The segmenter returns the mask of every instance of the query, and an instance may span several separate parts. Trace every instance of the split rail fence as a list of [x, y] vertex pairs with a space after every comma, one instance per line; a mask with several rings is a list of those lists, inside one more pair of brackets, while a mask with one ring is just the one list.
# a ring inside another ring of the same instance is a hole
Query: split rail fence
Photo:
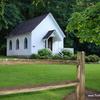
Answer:
[[76, 87], [76, 99], [74, 100], [85, 100], [85, 56], [84, 52], [79, 52], [77, 55], [77, 62], [76, 60], [77, 67], [76, 65], [77, 69], [77, 79], [73, 81], [70, 81], [67, 83], [68, 82], [64, 83], [60, 84], [62, 83], [56, 84], [55, 85], [53, 84], [45, 86], [41, 86], [30, 88], [16, 89], [8, 90], [10, 89], [6, 90], [0, 90], [0, 95], [7, 95], [21, 93], [35, 92], [47, 90], [58, 89], [58, 88], [73, 87], [71, 86]]

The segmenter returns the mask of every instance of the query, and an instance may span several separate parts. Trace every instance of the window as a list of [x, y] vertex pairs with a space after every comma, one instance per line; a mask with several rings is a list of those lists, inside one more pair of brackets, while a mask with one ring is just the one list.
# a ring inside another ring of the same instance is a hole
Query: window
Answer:
[[17, 39], [16, 42], [16, 49], [19, 49], [19, 39]]
[[24, 40], [24, 49], [27, 49], [28, 47], [28, 39], [26, 37]]
[[12, 41], [10, 39], [9, 44], [9, 50], [12, 50]]
[[45, 49], [46, 47], [46, 39], [45, 41]]

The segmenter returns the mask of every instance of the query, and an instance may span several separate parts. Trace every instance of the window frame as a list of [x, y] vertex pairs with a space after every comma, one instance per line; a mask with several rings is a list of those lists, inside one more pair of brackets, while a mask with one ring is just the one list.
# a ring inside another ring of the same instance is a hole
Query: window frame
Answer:
[[28, 49], [28, 38], [26, 36], [24, 39], [24, 49]]
[[20, 43], [18, 38], [16, 41], [16, 50], [19, 50], [19, 45]]
[[12, 50], [12, 40], [10, 40], [9, 43], [9, 50]]

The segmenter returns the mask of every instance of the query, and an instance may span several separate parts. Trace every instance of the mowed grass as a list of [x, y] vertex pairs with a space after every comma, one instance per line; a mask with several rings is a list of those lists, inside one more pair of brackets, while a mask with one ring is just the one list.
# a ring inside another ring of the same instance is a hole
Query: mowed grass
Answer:
[[74, 66], [72, 65], [45, 65], [41, 64], [43, 65], [35, 64], [37, 65], [33, 64], [25, 64], [27, 65], [21, 64], [23, 65], [0, 65], [0, 87], [18, 86], [22, 86], [33, 85], [43, 84], [57, 82], [55, 83], [67, 80], [68, 80], [72, 79], [71, 80], [75, 79], [75, 75], [76, 71]]
[[[0, 86], [1, 88], [5, 87], [18, 86], [24, 86], [33, 85], [49, 83], [65, 81], [66, 80], [71, 80], [75, 79], [76, 74], [76, 70], [75, 65], [44, 65], [36, 64], [38, 65], [32, 64], [26, 65], [0, 65]], [[62, 100], [64, 96], [73, 91], [73, 88], [63, 88], [65, 89], [60, 89], [49, 91], [40, 92], [34, 93], [21, 94], [6, 96], [0, 96], [0, 100]], [[100, 64], [86, 64], [86, 88], [91, 89], [98, 91], [100, 91]]]

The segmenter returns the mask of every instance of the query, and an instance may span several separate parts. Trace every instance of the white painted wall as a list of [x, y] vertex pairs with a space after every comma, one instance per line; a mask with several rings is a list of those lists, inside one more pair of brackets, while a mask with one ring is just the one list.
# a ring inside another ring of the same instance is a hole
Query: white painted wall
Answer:
[[[7, 40], [7, 56], [30, 56], [31, 54], [31, 34], [29, 33], [27, 34], [25, 34], [12, 37], [8, 37]], [[28, 48], [26, 49], [24, 49], [24, 42], [25, 36], [28, 40]], [[16, 50], [16, 40], [19, 39], [19, 48], [20, 49]], [[9, 50], [9, 41], [12, 40], [12, 50]]]
[[37, 53], [39, 49], [41, 49], [45, 48], [45, 43], [42, 39], [47, 33], [49, 30], [56, 30], [56, 31], [59, 36], [61, 40], [62, 41], [57, 41], [54, 37], [53, 42], [53, 52], [54, 54], [57, 53], [62, 50], [64, 46], [62, 45], [64, 45], [63, 42], [64, 37], [63, 37], [57, 27], [54, 23], [51, 17], [49, 15], [35, 28], [36, 29], [32, 31], [32, 34], [31, 41], [32, 39], [31, 44], [32, 42], [31, 49], [31, 53]]

